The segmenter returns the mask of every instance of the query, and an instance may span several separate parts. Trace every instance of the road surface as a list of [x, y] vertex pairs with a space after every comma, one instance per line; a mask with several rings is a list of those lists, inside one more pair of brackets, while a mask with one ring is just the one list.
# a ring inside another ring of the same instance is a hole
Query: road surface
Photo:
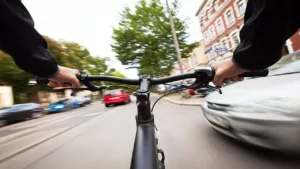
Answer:
[[[122, 169], [129, 168], [134, 140], [135, 134], [135, 103], [107, 108], [99, 102], [86, 107], [63, 113], [50, 115], [37, 119], [14, 124], [0, 128], [0, 169], [93, 169]], [[200, 107], [192, 106], [178, 106], [162, 100], [157, 105], [154, 110], [155, 114], [155, 120], [161, 136], [160, 141], [160, 146], [166, 152], [166, 169], [300, 169], [300, 157], [268, 151], [243, 144], [222, 135], [211, 128], [205, 120], [201, 111]]]

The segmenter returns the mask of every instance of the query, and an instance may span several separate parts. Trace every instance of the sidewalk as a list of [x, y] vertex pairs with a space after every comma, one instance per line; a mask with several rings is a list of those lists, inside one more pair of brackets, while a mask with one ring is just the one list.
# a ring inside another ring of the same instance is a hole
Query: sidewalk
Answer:
[[183, 98], [179, 95], [171, 95], [173, 96], [168, 96], [164, 97], [164, 101], [165, 100], [174, 104], [180, 105], [195, 106], [201, 106], [203, 102], [204, 98], [202, 96], [198, 95], [191, 96], [191, 97], [187, 99], [185, 98]]

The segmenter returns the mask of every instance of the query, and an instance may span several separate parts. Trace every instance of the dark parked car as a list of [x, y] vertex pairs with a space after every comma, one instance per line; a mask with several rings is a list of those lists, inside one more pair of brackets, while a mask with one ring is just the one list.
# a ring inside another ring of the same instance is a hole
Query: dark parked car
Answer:
[[25, 104], [17, 104], [12, 106], [4, 107], [0, 109], [0, 126], [2, 126], [8, 123], [12, 122], [25, 120], [27, 118], [37, 118], [41, 116], [41, 112], [43, 111], [43, 107], [39, 104], [32, 103], [29, 103]]
[[233, 84], [223, 88], [223, 93], [221, 96], [218, 92], [214, 92], [207, 96], [202, 106], [205, 117], [211, 126], [217, 130], [229, 136], [242, 141], [256, 145], [272, 149], [288, 151], [300, 151], [300, 91], [300, 60], [289, 62], [284, 58], [276, 65], [276, 69], [270, 70], [268, 77], [254, 78]]
[[167, 92], [173, 92], [181, 90], [181, 86], [179, 85], [170, 85], [167, 90], [169, 91]]

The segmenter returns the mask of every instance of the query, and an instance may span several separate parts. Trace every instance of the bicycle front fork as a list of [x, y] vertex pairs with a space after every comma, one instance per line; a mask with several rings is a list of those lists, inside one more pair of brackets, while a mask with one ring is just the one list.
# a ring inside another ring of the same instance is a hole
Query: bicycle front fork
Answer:
[[[156, 142], [158, 154], [158, 159], [159, 169], [165, 169], [165, 163], [164, 165], [165, 159], [165, 155], [163, 150], [158, 148], [159, 146], [159, 132], [157, 128], [156, 127], [156, 131], [157, 135], [156, 138]], [[161, 155], [161, 159], [159, 159], [159, 154]]]

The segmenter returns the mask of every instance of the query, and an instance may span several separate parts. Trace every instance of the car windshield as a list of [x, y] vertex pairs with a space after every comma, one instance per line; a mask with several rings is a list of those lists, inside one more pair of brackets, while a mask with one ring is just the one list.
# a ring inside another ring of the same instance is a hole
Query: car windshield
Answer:
[[121, 94], [121, 91], [119, 90], [108, 90], [110, 91], [105, 91], [105, 95], [117, 95]]
[[25, 110], [23, 109], [27, 106], [23, 105], [16, 105], [11, 107], [10, 106], [9, 111], [18, 111]]
[[270, 72], [269, 73], [270, 76], [277, 75], [287, 74], [292, 73], [296, 73], [300, 72], [300, 53], [297, 53], [289, 56], [285, 56], [281, 58], [278, 62], [269, 68]]
[[62, 100], [55, 102], [51, 103], [51, 105], [60, 104], [65, 104], [66, 100]]

